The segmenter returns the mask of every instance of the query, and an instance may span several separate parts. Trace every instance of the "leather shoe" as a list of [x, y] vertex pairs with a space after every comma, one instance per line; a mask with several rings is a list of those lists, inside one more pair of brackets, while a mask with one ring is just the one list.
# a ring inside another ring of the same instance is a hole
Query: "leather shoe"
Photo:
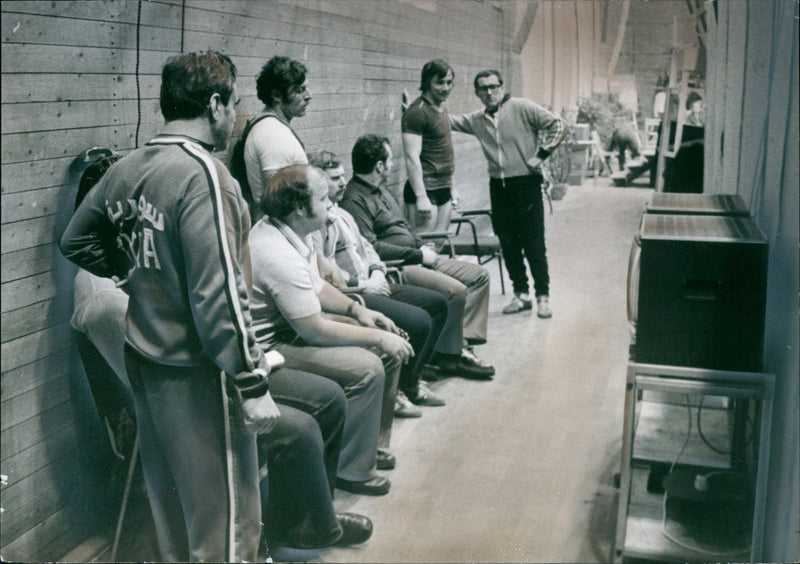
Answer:
[[387, 477], [377, 476], [368, 480], [362, 481], [353, 481], [345, 480], [341, 478], [337, 478], [336, 487], [344, 491], [357, 494], [377, 496], [384, 495], [388, 493], [391, 484]]
[[491, 380], [496, 372], [493, 367], [485, 364], [472, 354], [465, 349], [461, 357], [457, 359], [450, 358], [438, 359], [435, 364], [441, 373], [452, 374], [472, 379]]
[[417, 388], [416, 394], [412, 393], [407, 394], [409, 400], [412, 403], [419, 406], [429, 406], [434, 407], [443, 406], [446, 404], [445, 400], [431, 391], [423, 381], [420, 381]]
[[396, 460], [395, 456], [388, 451], [384, 449], [378, 448], [376, 456], [376, 465], [378, 470], [393, 470], [396, 466]]
[[336, 518], [342, 529], [342, 535], [335, 544], [340, 545], [350, 545], [363, 543], [370, 538], [373, 530], [373, 525], [370, 519], [365, 516], [353, 513], [337, 513]]

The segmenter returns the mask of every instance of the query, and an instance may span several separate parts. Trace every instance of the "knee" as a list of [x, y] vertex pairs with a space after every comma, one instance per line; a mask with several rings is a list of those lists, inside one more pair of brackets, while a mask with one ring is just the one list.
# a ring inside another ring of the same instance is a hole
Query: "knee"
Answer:
[[352, 359], [352, 366], [353, 372], [359, 376], [358, 380], [345, 390], [345, 395], [349, 397], [362, 394], [374, 394], [380, 396], [383, 389], [385, 378], [384, 366], [380, 358], [373, 353], [362, 348]]
[[447, 316], [447, 302], [442, 296], [438, 299], [431, 302], [430, 306], [426, 309], [431, 318], [440, 326], [443, 324]]
[[488, 270], [482, 266], [477, 266], [475, 270], [475, 274], [472, 281], [471, 286], [473, 288], [481, 288], [488, 287], [490, 283], [490, 276]]

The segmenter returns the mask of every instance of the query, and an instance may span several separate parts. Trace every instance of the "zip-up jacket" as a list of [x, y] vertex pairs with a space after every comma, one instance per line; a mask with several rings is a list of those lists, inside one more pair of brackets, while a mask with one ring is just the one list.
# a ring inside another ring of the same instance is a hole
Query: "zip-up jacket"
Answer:
[[211, 361], [229, 375], [242, 398], [257, 397], [266, 392], [268, 366], [252, 335], [248, 287], [251, 281], [249, 248], [247, 242], [250, 225], [249, 213], [238, 186], [224, 165], [210, 154], [206, 146], [185, 136], [158, 136], [113, 165], [84, 200], [69, 223], [60, 242], [64, 256], [95, 275], [106, 277], [117, 275], [130, 298], [126, 321], [126, 341], [141, 354], [161, 364], [180, 366], [200, 366]]
[[567, 130], [562, 119], [530, 100], [523, 98], [509, 97], [502, 102], [493, 116], [485, 109], [459, 115], [449, 114], [451, 130], [474, 135], [480, 143], [488, 164], [488, 170], [490, 178], [508, 178], [528, 175], [540, 172], [532, 163], [534, 157], [544, 160], [565, 138]]

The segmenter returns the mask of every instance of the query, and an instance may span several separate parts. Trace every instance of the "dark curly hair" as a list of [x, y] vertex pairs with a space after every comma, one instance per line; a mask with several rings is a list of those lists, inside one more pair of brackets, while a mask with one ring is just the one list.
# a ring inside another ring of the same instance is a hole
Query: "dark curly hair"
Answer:
[[373, 134], [367, 134], [358, 138], [352, 150], [351, 156], [352, 162], [353, 172], [359, 174], [370, 174], [374, 169], [378, 162], [386, 161], [389, 155], [386, 146], [390, 144], [388, 138]]
[[278, 92], [280, 96], [284, 97], [288, 95], [290, 88], [300, 86], [305, 82], [307, 69], [302, 63], [283, 56], [274, 56], [263, 66], [256, 80], [257, 96], [267, 107], [273, 107], [280, 101], [273, 96], [274, 91]]
[[169, 59], [163, 68], [160, 95], [160, 109], [166, 121], [181, 119], [192, 119], [202, 116], [208, 109], [209, 100], [214, 93], [219, 94], [222, 104], [227, 105], [233, 92], [237, 69], [229, 57], [216, 51], [201, 51], [179, 55]]
[[281, 220], [297, 209], [303, 209], [310, 212], [311, 194], [310, 188], [312, 171], [323, 172], [311, 165], [304, 164], [302, 165], [292, 165], [281, 168], [271, 177], [265, 190], [261, 202], [261, 209], [267, 215]]

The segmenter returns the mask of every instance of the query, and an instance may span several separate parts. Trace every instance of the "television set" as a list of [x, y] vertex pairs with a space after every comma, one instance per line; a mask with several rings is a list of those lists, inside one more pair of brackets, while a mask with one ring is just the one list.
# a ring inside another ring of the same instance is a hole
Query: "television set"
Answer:
[[632, 335], [631, 356], [636, 362], [728, 370], [760, 370], [763, 356], [767, 261], [767, 239], [750, 217], [731, 215], [671, 214], [645, 212], [642, 216], [639, 230], [631, 246], [628, 275], [628, 318]]

